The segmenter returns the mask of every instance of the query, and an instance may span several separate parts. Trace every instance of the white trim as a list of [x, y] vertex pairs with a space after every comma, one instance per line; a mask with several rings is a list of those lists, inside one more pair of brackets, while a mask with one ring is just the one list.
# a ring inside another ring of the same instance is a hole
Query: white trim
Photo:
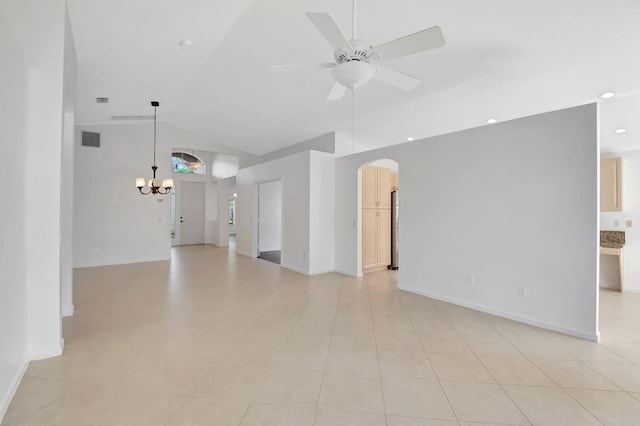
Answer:
[[624, 292], [639, 293], [640, 293], [640, 288], [636, 287], [631, 287], [625, 286], [624, 291]]
[[311, 275], [308, 270], [305, 270], [295, 267], [281, 263], [280, 266], [287, 269], [306, 275]]
[[9, 386], [6, 393], [2, 397], [0, 400], [0, 422], [1, 424], [12, 400], [24, 376], [29, 365], [29, 362], [27, 361], [19, 368]]
[[248, 257], [255, 258], [257, 257], [247, 252], [239, 250], [236, 249], [235, 253]]
[[342, 270], [340, 269], [335, 269], [334, 272], [342, 274], [347, 276], [359, 278], [363, 277], [363, 273], [355, 273], [351, 271]]
[[28, 355], [28, 360], [33, 361], [50, 358], [62, 355], [63, 352], [64, 340], [61, 338], [60, 347], [52, 348], [48, 350], [32, 353]]
[[335, 271], [334, 270], [333, 268], [329, 268], [329, 269], [320, 270], [311, 272], [310, 271], [308, 275], [318, 275], [327, 273], [331, 273]]
[[62, 316], [65, 317], [69, 317], [74, 315], [75, 310], [75, 306], [72, 304], [69, 310], [66, 310], [62, 312]]
[[600, 338], [600, 332], [590, 333], [561, 326], [532, 318], [487, 307], [466, 302], [417, 289], [398, 284], [398, 289], [428, 297], [434, 299], [494, 315], [557, 332], [588, 340], [598, 342]]

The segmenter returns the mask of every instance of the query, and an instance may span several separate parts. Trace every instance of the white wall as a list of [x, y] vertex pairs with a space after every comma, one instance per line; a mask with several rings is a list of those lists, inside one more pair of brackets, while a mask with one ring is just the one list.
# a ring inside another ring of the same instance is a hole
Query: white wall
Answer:
[[262, 182], [282, 180], [282, 251], [281, 266], [303, 273], [309, 274], [309, 200], [310, 194], [309, 173], [310, 155], [308, 151], [240, 170], [236, 179], [238, 196], [236, 200], [237, 226], [237, 242], [236, 251], [240, 254], [255, 257], [257, 253], [257, 185]]
[[[134, 183], [136, 177], [150, 177], [153, 158], [153, 122], [148, 123], [81, 126], [77, 126], [75, 149], [74, 245], [74, 267], [83, 267], [162, 260], [170, 259], [170, 196], [140, 195]], [[169, 136], [164, 123], [158, 123], [157, 178], [171, 178], [170, 148], [179, 140]], [[101, 133], [101, 148], [81, 146], [81, 130]]]
[[[364, 163], [382, 158], [397, 160], [402, 171], [401, 223], [399, 237], [402, 242], [402, 266], [399, 272], [400, 288], [466, 306], [593, 340], [597, 338], [598, 200], [598, 175], [597, 106], [589, 105], [468, 130], [336, 159], [336, 270], [356, 275], [357, 271], [357, 171]], [[527, 287], [527, 297], [518, 296], [518, 285]], [[473, 276], [473, 285], [467, 284], [467, 276]]]
[[0, 271], [2, 278], [0, 291], [0, 421], [3, 416], [24, 372], [28, 361], [60, 354], [62, 349], [60, 318], [60, 242], [61, 220], [60, 212], [61, 190], [60, 183], [63, 110], [63, 78], [65, 38], [65, 4], [63, 0], [40, 1], [34, 0], [4, 0], [0, 5], [0, 109], [0, 155], [3, 165], [0, 169], [0, 176], [4, 182], [21, 184], [6, 186], [0, 220], [5, 225], [0, 243]]
[[279, 179], [278, 181], [267, 182], [259, 184], [259, 200], [258, 205], [259, 227], [259, 232], [258, 243], [260, 252], [281, 250], [282, 237], [281, 233], [282, 229], [282, 183]]
[[[623, 212], [601, 212], [600, 217], [601, 230], [609, 230], [626, 231], [626, 244], [624, 249], [625, 255], [625, 288], [630, 291], [640, 292], [640, 243], [640, 150], [601, 154], [603, 158], [618, 157], [623, 158]], [[610, 256], [602, 255], [601, 271], [604, 276], [609, 277], [609, 281], [619, 282], [617, 276], [610, 278], [611, 275], [616, 275], [617, 263], [617, 256]], [[626, 227], [626, 220], [632, 220], [632, 228]], [[618, 227], [613, 223], [618, 220]]]
[[73, 221], [74, 166], [75, 108], [76, 86], [76, 58], [75, 45], [68, 15], [66, 12], [65, 17], [66, 22], [64, 64], [64, 112], [61, 159], [61, 233], [62, 237], [60, 259], [61, 289], [61, 309], [63, 317], [73, 315], [74, 310], [73, 299], [73, 268], [72, 261]]
[[335, 231], [335, 160], [333, 155], [322, 152], [310, 151], [310, 181], [309, 238], [309, 271], [311, 275], [334, 271]]

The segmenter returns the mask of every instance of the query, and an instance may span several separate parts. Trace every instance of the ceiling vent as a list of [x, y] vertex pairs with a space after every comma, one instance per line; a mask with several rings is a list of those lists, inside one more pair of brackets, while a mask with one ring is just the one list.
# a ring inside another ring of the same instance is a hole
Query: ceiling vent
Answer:
[[140, 121], [153, 120], [155, 116], [151, 115], [120, 115], [116, 116], [112, 116], [110, 117], [111, 121]]
[[82, 131], [82, 141], [81, 145], [84, 146], [100, 148], [100, 134], [98, 133]]
[[99, 104], [104, 104], [109, 103], [109, 98], [105, 97], [96, 97], [95, 100], [96, 103]]

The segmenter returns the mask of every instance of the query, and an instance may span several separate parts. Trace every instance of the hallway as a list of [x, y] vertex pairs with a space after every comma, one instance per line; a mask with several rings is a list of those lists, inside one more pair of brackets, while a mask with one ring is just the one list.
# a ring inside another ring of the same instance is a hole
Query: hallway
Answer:
[[75, 316], [64, 320], [65, 355], [32, 363], [4, 420], [5, 425], [228, 425], [290, 425], [445, 426], [481, 424], [540, 425], [635, 425], [640, 416], [640, 295], [601, 291], [601, 344], [588, 342], [396, 290], [396, 272], [370, 273], [360, 280], [333, 273], [310, 277], [215, 246], [186, 246], [172, 249], [173, 261], [79, 269], [75, 271]]

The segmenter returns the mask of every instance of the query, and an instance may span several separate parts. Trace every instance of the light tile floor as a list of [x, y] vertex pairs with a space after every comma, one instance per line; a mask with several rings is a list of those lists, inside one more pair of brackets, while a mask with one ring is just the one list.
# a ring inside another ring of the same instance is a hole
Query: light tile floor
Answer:
[[65, 355], [31, 364], [3, 422], [7, 425], [221, 425], [423, 426], [486, 425], [640, 425], [640, 295], [601, 291], [601, 344], [588, 342], [396, 290], [396, 273], [384, 271], [356, 279], [335, 274], [307, 277], [260, 260], [243, 257], [212, 246], [173, 248], [173, 261], [82, 269], [75, 271], [75, 317], [64, 319]]

